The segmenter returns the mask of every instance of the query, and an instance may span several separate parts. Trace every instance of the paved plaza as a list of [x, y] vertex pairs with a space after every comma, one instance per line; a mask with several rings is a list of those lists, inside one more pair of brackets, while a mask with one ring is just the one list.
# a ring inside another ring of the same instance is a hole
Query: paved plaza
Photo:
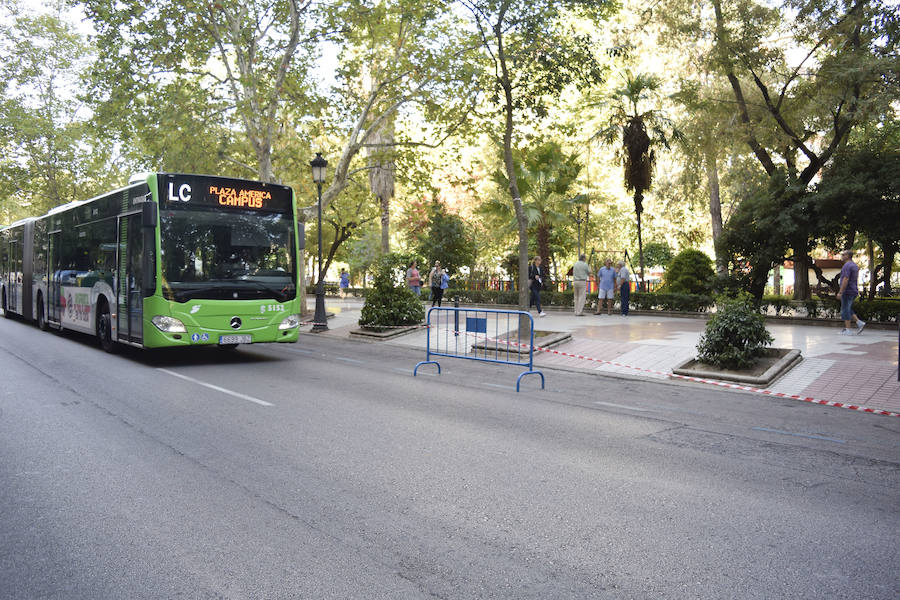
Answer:
[[[839, 336], [839, 326], [798, 324], [785, 321], [769, 320], [766, 327], [775, 339], [772, 347], [799, 349], [804, 360], [766, 388], [773, 392], [812, 398], [818, 401], [835, 402], [900, 413], [900, 383], [898, 379], [898, 330], [867, 327], [860, 335]], [[625, 317], [616, 314], [575, 317], [570, 310], [563, 311], [548, 310], [547, 317], [535, 317], [536, 329], [571, 333], [571, 340], [552, 348], [556, 351], [587, 357], [591, 360], [544, 352], [534, 355], [537, 366], [665, 380], [676, 365], [694, 356], [697, 342], [705, 327], [706, 320], [697, 318], [635, 314]], [[326, 335], [348, 337], [350, 330], [356, 329], [362, 303], [360, 299], [327, 298], [327, 310], [333, 314]], [[425, 349], [426, 335], [422, 329], [380, 343]], [[611, 361], [619, 364], [607, 364], [598, 361]]]

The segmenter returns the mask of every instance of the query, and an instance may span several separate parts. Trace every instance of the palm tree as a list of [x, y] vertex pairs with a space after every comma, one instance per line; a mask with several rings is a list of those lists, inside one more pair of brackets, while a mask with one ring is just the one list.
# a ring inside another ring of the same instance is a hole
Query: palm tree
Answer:
[[[571, 200], [568, 193], [576, 182], [582, 168], [575, 155], [566, 154], [557, 141], [540, 142], [522, 151], [514, 151], [514, 162], [519, 190], [522, 197], [523, 209], [528, 221], [528, 228], [536, 237], [538, 255], [544, 258], [548, 269], [554, 263], [551, 239], [554, 229], [570, 222]], [[507, 200], [497, 197], [486, 201], [478, 212], [500, 219], [512, 229], [515, 225], [515, 218]], [[500, 189], [507, 189], [509, 184], [504, 171], [498, 169], [493, 178]]]
[[616, 152], [624, 167], [624, 182], [626, 190], [633, 193], [638, 235], [640, 275], [642, 290], [644, 286], [644, 264], [641, 219], [644, 195], [651, 187], [655, 160], [654, 147], [661, 145], [668, 148], [670, 138], [677, 138], [679, 134], [664, 115], [656, 109], [640, 111], [655, 95], [661, 82], [651, 75], [637, 74], [625, 71], [623, 85], [611, 93], [601, 104], [607, 104], [612, 111], [606, 126], [592, 137], [610, 145], [621, 144]]
[[378, 200], [381, 213], [381, 225], [382, 237], [381, 248], [383, 253], [387, 254], [390, 250], [389, 241], [390, 202], [395, 192], [395, 164], [392, 150], [394, 143], [394, 125], [392, 119], [388, 119], [371, 135], [367, 161], [368, 161], [370, 190]]

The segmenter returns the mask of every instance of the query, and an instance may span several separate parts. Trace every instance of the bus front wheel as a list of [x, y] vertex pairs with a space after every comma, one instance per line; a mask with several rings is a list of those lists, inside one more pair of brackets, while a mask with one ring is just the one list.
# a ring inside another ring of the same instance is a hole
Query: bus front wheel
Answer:
[[103, 350], [108, 353], [113, 353], [115, 350], [115, 343], [112, 339], [111, 334], [111, 315], [107, 304], [103, 303], [100, 308], [98, 316], [97, 327], [97, 335], [99, 339], [100, 345]]

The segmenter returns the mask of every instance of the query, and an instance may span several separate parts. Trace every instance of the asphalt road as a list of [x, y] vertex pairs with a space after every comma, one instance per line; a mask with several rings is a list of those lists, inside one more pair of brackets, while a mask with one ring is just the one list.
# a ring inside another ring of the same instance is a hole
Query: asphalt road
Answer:
[[792, 598], [900, 598], [900, 419], [701, 387], [615, 379], [546, 370], [547, 389], [529, 376], [515, 393], [516, 368], [447, 360], [439, 377], [430, 366], [413, 379], [412, 368], [423, 355], [406, 349], [303, 335], [299, 344], [243, 347], [235, 351], [139, 352], [105, 355], [86, 337], [43, 333], [21, 322], [2, 320], [0, 335], [0, 599], [204, 598]]

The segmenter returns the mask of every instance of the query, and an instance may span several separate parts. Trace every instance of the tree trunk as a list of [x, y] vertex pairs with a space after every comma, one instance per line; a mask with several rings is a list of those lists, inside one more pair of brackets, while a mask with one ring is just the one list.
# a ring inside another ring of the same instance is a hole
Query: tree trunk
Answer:
[[[503, 139], [503, 146], [504, 164], [509, 184], [509, 189], [514, 207], [518, 227], [519, 241], [519, 309], [525, 312], [528, 308], [529, 296], [527, 218], [522, 203], [516, 175], [512, 153], [512, 139], [514, 127], [514, 109], [513, 88], [506, 57], [505, 50], [503, 26], [505, 15], [505, 8], [501, 13], [493, 30], [494, 37], [497, 41], [497, 51], [496, 58], [500, 67], [498, 82], [504, 93], [504, 103], [505, 123]], [[526, 321], [523, 317], [520, 321], [520, 330], [524, 330]]]
[[383, 253], [390, 253], [390, 202], [395, 193], [395, 165], [393, 157], [389, 149], [394, 143], [393, 119], [388, 119], [383, 122], [382, 126], [372, 133], [369, 142], [371, 148], [368, 153], [369, 182], [371, 192], [378, 198], [381, 215], [381, 248]]
[[537, 242], [537, 255], [541, 257], [546, 265], [549, 267], [551, 263], [550, 240], [550, 228], [546, 225], [539, 225], [536, 232]]
[[781, 295], [781, 264], [775, 264], [773, 271], [773, 279], [774, 295]]
[[380, 197], [381, 211], [381, 248], [383, 253], [386, 254], [390, 252], [390, 229], [389, 225], [390, 219], [390, 214], [389, 210], [390, 206], [390, 197]]
[[636, 191], [634, 199], [636, 209], [637, 225], [637, 232], [639, 248], [639, 263], [640, 275], [641, 291], [646, 292], [644, 272], [644, 259], [642, 243], [642, 227], [641, 220], [643, 195]]
[[720, 188], [716, 156], [714, 150], [708, 148], [705, 155], [705, 163], [709, 192], [709, 206], [712, 229], [712, 234], [714, 245], [716, 260], [716, 269], [718, 277], [723, 277], [727, 275], [727, 262], [726, 258], [720, 251], [717, 244], [718, 240], [722, 233], [723, 229], [720, 194]]
[[875, 253], [873, 240], [869, 239], [866, 244], [867, 248], [867, 253], [869, 272], [869, 287], [868, 296], [870, 299], [875, 298], [877, 282], [875, 275], [877, 266], [875, 262]]
[[[794, 273], [794, 285], [793, 300], [808, 300], [811, 298], [809, 282], [809, 258], [805, 251], [801, 251], [795, 250], [793, 271]], [[804, 242], [802, 247], [806, 247]]]
[[898, 249], [897, 244], [884, 244], [882, 247], [884, 271], [884, 293], [889, 297], [892, 293], [891, 280], [893, 263]]
[[258, 175], [261, 181], [272, 183], [278, 182], [274, 172], [274, 167], [272, 161], [271, 150], [272, 144], [271, 139], [257, 139], [254, 142], [258, 164]]

